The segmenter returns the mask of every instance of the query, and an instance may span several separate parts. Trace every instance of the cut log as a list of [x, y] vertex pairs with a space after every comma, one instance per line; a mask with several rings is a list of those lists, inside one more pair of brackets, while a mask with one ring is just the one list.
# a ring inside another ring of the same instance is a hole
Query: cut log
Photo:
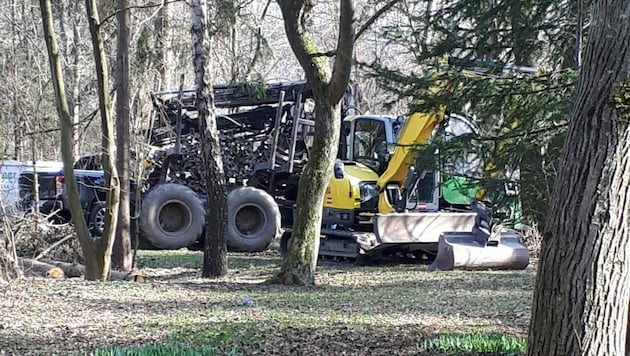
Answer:
[[[51, 260], [43, 260], [39, 261], [32, 259], [20, 258], [18, 263], [22, 266], [25, 274], [53, 278], [56, 279], [83, 277], [85, 268], [83, 265]], [[123, 272], [117, 271], [110, 271], [109, 280], [144, 282], [146, 277], [142, 271]]]
[[55, 279], [62, 279], [66, 278], [66, 273], [60, 268], [53, 265], [32, 259], [27, 259], [21, 258], [17, 263], [21, 266], [24, 273], [27, 276], [49, 277]]

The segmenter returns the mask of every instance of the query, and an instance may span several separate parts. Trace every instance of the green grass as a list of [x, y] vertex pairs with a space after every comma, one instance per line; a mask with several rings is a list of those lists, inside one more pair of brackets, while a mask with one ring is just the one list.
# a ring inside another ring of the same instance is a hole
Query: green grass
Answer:
[[450, 334], [444, 334], [430, 339], [426, 339], [423, 343], [423, 351], [446, 355], [491, 355], [516, 356], [525, 354], [526, 350], [526, 340], [522, 337], [514, 337], [498, 334], [468, 334], [464, 335]]
[[140, 267], [159, 268], [163, 268], [167, 269], [174, 268], [199, 268], [200, 263], [202, 263], [202, 254], [182, 249], [180, 250], [169, 251], [167, 250], [163, 251], [155, 250], [139, 250], [137, 256], [137, 263]]
[[[184, 345], [173, 344], [169, 345], [145, 346], [133, 348], [112, 347], [103, 349], [96, 350], [92, 355], [99, 356], [199, 356], [216, 355], [218, 352], [215, 346], [211, 346], [192, 348]], [[229, 354], [236, 355], [238, 351], [234, 350]]]
[[[476, 355], [499, 356], [517, 356], [525, 354], [526, 342], [524, 338], [495, 334], [476, 334], [472, 335], [443, 334], [436, 337], [424, 340], [419, 351], [421, 353], [437, 355]], [[211, 331], [195, 334], [196, 342], [204, 346], [187, 346], [183, 344], [175, 343], [165, 345], [137, 347], [133, 348], [111, 347], [94, 351], [95, 356], [145, 356], [153, 355], [158, 356], [177, 355], [181, 356], [214, 355], [220, 353], [224, 355], [238, 354], [238, 347], [233, 347], [228, 351], [220, 351], [219, 346], [224, 343], [229, 342], [234, 343], [239, 334], [233, 325], [222, 325], [219, 332]], [[255, 334], [249, 333], [250, 339]]]

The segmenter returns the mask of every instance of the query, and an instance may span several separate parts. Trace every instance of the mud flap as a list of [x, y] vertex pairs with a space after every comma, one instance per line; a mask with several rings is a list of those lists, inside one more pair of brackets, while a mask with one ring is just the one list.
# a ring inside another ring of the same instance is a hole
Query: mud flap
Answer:
[[444, 233], [440, 235], [439, 239], [437, 256], [434, 261], [429, 267], [429, 271], [434, 271], [439, 270], [443, 271], [457, 269], [473, 270], [478, 269], [515, 270], [521, 270], [526, 268], [529, 263], [529, 251], [527, 247], [520, 243], [519, 237], [516, 233], [503, 231], [496, 238], [492, 238], [485, 244], [481, 244], [473, 238], [473, 233]]

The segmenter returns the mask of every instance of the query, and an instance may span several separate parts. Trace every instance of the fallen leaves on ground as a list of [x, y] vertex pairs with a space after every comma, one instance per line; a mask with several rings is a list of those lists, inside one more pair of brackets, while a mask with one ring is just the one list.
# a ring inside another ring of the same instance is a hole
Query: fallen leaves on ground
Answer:
[[164, 252], [153, 251], [141, 252], [139, 263], [149, 277], [147, 283], [113, 282], [102, 283], [73, 279], [58, 281], [41, 278], [19, 279], [0, 286], [0, 350], [10, 354], [86, 354], [96, 349], [115, 345], [127, 347], [172, 343], [195, 345], [215, 344], [220, 353], [255, 354], [416, 355], [425, 338], [444, 333], [497, 333], [519, 336], [526, 334], [533, 281], [533, 270], [514, 272], [428, 272], [426, 266], [410, 264], [357, 267], [347, 264], [322, 262], [319, 267], [317, 286], [308, 288], [271, 285], [264, 283], [278, 268], [280, 259], [277, 253], [249, 254], [230, 254], [230, 276], [220, 280], [201, 279], [201, 253], [182, 250]]

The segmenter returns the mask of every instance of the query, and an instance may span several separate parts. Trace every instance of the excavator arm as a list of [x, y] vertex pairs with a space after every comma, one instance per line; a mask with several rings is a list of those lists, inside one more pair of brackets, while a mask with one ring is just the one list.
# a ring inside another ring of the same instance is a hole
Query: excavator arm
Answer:
[[406, 182], [409, 174], [414, 174], [410, 169], [414, 163], [414, 149], [419, 145], [426, 144], [429, 140], [434, 130], [437, 126], [444, 118], [445, 110], [440, 108], [438, 111], [426, 113], [417, 112], [412, 114], [407, 120], [400, 132], [398, 141], [386, 169], [377, 181], [381, 196], [379, 201], [378, 212], [385, 213], [397, 212], [396, 203], [392, 198], [392, 194], [399, 194]]

